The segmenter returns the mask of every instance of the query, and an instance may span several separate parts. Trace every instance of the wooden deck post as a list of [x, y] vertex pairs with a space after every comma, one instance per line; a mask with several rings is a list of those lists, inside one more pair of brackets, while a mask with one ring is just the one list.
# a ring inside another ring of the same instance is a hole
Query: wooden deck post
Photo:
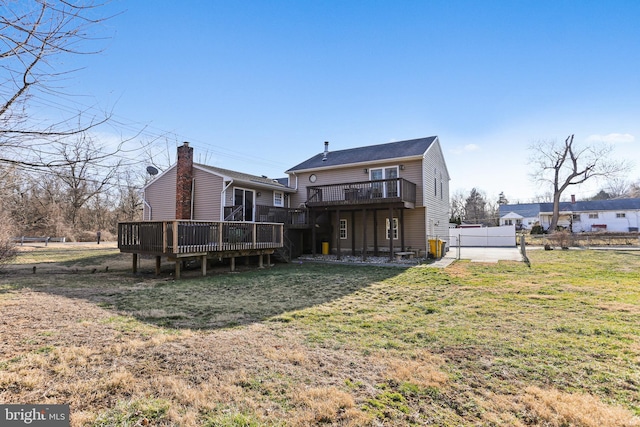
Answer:
[[176, 280], [181, 278], [181, 268], [182, 260], [178, 259], [175, 262], [175, 278]]
[[392, 262], [393, 258], [393, 206], [392, 208], [390, 205], [388, 215], [390, 216], [388, 217], [389, 223], [388, 236], [389, 242], [389, 258]]
[[362, 237], [362, 260], [366, 262], [367, 254], [367, 223], [366, 225], [367, 219], [367, 211], [365, 207], [362, 212], [362, 220], [363, 224], [362, 229], [363, 236]]
[[337, 260], [341, 260], [341, 246], [340, 225], [340, 210], [339, 207], [336, 211], [336, 238], [337, 236], [336, 244], [336, 248]]
[[312, 209], [311, 213], [312, 243], [312, 256], [316, 257], [317, 253], [316, 246], [317, 241], [316, 222], [316, 213]]
[[207, 255], [202, 255], [201, 258], [201, 270], [203, 278], [207, 273]]
[[373, 211], [373, 238], [374, 252], [374, 256], [379, 256], [378, 239], [378, 232], [377, 211], [375, 208]]
[[252, 239], [253, 246], [251, 247], [256, 248], [257, 236], [257, 223], [253, 223], [253, 241]]
[[235, 257], [231, 257], [230, 260], [230, 271], [233, 272], [235, 271]]
[[133, 274], [135, 274], [137, 273], [138, 255], [137, 253], [133, 253], [132, 256], [132, 270]]
[[399, 230], [401, 242], [401, 251], [404, 252], [405, 250], [405, 245], [404, 224], [404, 209], [400, 209], [400, 219]]
[[161, 271], [161, 256], [156, 256], [155, 259], [155, 274], [156, 276], [160, 275]]
[[271, 258], [270, 260], [271, 255], [269, 254], [267, 254], [267, 266], [270, 267], [271, 267]]
[[162, 225], [162, 240], [163, 238], [162, 245], [162, 251], [163, 253], [167, 253], [168, 251], [167, 222], [163, 220]]
[[351, 238], [352, 248], [352, 256], [356, 256], [356, 237], [355, 233], [356, 227], [355, 229], [356, 219], [355, 221], [356, 216], [356, 212], [352, 210], [351, 217], [351, 224], [352, 234]]
[[173, 254], [178, 253], [179, 241], [178, 225], [178, 221], [173, 221]]
[[263, 259], [263, 255], [261, 252], [258, 257], [258, 267], [259, 269], [263, 269], [264, 268]]

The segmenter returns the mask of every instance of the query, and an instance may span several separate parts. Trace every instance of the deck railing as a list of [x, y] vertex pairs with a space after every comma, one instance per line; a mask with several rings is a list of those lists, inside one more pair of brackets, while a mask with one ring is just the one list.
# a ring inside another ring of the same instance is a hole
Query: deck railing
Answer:
[[159, 221], [127, 222], [118, 224], [118, 246], [121, 251], [126, 252], [157, 254], [181, 254], [279, 248], [283, 246], [283, 224], [247, 222], [218, 222], [178, 220], [174, 221]]
[[313, 186], [307, 187], [307, 206], [311, 207], [337, 205], [349, 205], [394, 202], [407, 202], [415, 204], [416, 200], [416, 184], [401, 178], [334, 184], [319, 186]]
[[[289, 208], [260, 205], [255, 205], [255, 221], [262, 223], [266, 222], [271, 223], [280, 223], [284, 224], [289, 228], [306, 228], [309, 224], [309, 217], [307, 209], [301, 208]], [[230, 220], [240, 221], [243, 211], [242, 206], [234, 205], [224, 207], [224, 217]]]

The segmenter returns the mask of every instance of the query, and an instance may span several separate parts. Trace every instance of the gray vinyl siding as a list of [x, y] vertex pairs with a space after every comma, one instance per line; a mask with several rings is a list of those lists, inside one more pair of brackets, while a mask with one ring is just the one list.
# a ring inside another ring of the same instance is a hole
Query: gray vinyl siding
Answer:
[[[355, 166], [336, 168], [329, 170], [322, 170], [314, 172], [306, 172], [295, 174], [290, 174], [289, 179], [290, 185], [295, 186], [297, 176], [297, 193], [291, 194], [291, 207], [297, 207], [307, 201], [307, 187], [353, 182], [370, 181], [370, 173], [364, 171], [372, 169], [384, 168], [404, 165], [404, 170], [399, 169], [398, 173], [400, 178], [403, 178], [416, 184], [417, 195], [416, 206], [422, 206], [423, 200], [422, 176], [421, 159], [415, 160], [392, 160], [384, 163], [366, 164], [362, 164]], [[317, 179], [315, 183], [310, 183], [309, 178], [312, 173], [316, 175]]]
[[[405, 249], [416, 251], [420, 249], [423, 255], [427, 249], [427, 243], [425, 229], [424, 213], [425, 209], [422, 207], [404, 210], [404, 237]], [[340, 239], [341, 252], [346, 253], [352, 251], [352, 245], [355, 238], [355, 245], [356, 253], [361, 254], [363, 240], [362, 211], [355, 211], [355, 225], [351, 211], [341, 211], [340, 219], [347, 219], [347, 239]], [[377, 218], [377, 231], [378, 247], [381, 252], [388, 251], [389, 241], [386, 237], [386, 221], [389, 215], [388, 210], [378, 210], [376, 214]], [[367, 214], [367, 244], [368, 250], [372, 251], [374, 246], [374, 228], [373, 211], [369, 210]], [[331, 223], [333, 231], [330, 246], [333, 252], [337, 248], [339, 236], [339, 228], [337, 215], [332, 213]], [[398, 219], [400, 229], [399, 229], [398, 239], [394, 239], [393, 244], [394, 251], [401, 251], [401, 232], [402, 226], [399, 209], [393, 212], [394, 217]]]
[[158, 177], [145, 189], [144, 196], [146, 201], [152, 207], [149, 213], [149, 207], [144, 205], [144, 219], [157, 221], [170, 220], [174, 220], [176, 211], [176, 167], [174, 166]]
[[429, 148], [424, 156], [423, 167], [423, 174], [424, 180], [423, 195], [427, 209], [425, 217], [425, 225], [426, 233], [429, 239], [437, 238], [436, 236], [442, 240], [448, 240], [449, 202], [449, 177], [444, 158], [438, 139]]
[[222, 177], [194, 168], [194, 203], [192, 215], [194, 220], [213, 221], [217, 221], [221, 220], [221, 194], [223, 187], [223, 181]]

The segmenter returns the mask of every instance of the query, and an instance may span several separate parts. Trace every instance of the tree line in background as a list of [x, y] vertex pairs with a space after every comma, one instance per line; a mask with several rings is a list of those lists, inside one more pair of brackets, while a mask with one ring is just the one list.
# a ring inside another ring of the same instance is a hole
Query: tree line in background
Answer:
[[[473, 188], [468, 194], [461, 190], [455, 191], [450, 198], [450, 222], [458, 224], [464, 223], [473, 224], [481, 224], [485, 226], [494, 226], [499, 225], [500, 221], [499, 207], [509, 203], [504, 194], [500, 193], [496, 199], [490, 199], [482, 189]], [[640, 180], [632, 182], [617, 178], [613, 178], [606, 183], [604, 187], [594, 195], [585, 199], [585, 201], [618, 199], [623, 198], [640, 198]], [[539, 195], [530, 200], [531, 203], [552, 203], [554, 199], [552, 191], [545, 194]]]
[[106, 234], [115, 233], [117, 221], [136, 219], [140, 215], [141, 202], [138, 190], [145, 177], [132, 172], [140, 168], [140, 153], [146, 151], [143, 143], [132, 149], [131, 143], [139, 134], [107, 143], [98, 142], [95, 135], [112, 121], [112, 113], [77, 103], [78, 96], [65, 86], [74, 70], [73, 59], [102, 52], [101, 44], [110, 36], [100, 33], [105, 30], [102, 2], [91, 0], [69, 2], [60, 0], [28, 0], [16, 1], [0, 0], [0, 264], [13, 254], [13, 237], [21, 235], [62, 237], [83, 240], [100, 230]]

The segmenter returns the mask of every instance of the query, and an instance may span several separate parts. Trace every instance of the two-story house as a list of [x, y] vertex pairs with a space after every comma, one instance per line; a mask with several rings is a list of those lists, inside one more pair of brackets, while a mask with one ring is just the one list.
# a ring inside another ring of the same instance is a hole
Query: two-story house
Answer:
[[439, 239], [445, 241], [448, 233], [449, 175], [438, 137], [424, 138], [329, 152], [328, 142], [324, 151], [288, 170], [288, 178], [274, 179], [201, 164], [193, 163], [193, 148], [187, 143], [178, 148], [177, 162], [143, 187], [143, 222], [119, 223], [118, 241], [120, 250], [134, 254], [134, 271], [138, 254], [156, 255], [156, 272], [163, 255], [176, 262], [176, 276], [179, 276], [180, 262], [186, 258], [202, 258], [203, 275], [207, 258], [230, 258], [232, 267], [236, 256], [269, 256], [275, 252], [286, 260], [306, 252], [315, 254], [324, 249], [340, 256], [348, 252], [363, 256], [385, 254], [390, 257], [405, 252], [425, 256], [429, 249], [429, 240]]
[[291, 194], [291, 206], [309, 209], [311, 229], [311, 252], [320, 251], [320, 242], [329, 243], [331, 251], [339, 255], [344, 252], [378, 255], [381, 251], [391, 255], [395, 252], [414, 251], [427, 254], [430, 239], [446, 240], [448, 234], [449, 176], [439, 140], [437, 136], [334, 151], [329, 151], [329, 143], [325, 142], [324, 151], [289, 169], [289, 185], [297, 191]]

